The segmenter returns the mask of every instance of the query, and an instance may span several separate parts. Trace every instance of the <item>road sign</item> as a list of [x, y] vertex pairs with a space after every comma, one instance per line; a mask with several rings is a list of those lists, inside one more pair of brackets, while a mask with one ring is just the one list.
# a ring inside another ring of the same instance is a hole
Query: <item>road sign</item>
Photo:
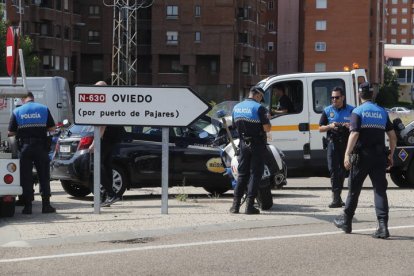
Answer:
[[190, 124], [200, 116], [211, 109], [210, 105], [199, 97], [190, 89], [186, 87], [130, 87], [108, 86], [75, 86], [75, 124], [102, 125], [133, 125], [156, 126], [186, 126]]
[[19, 39], [18, 34], [18, 30], [11, 26], [7, 28], [6, 41], [6, 59], [7, 71], [9, 76], [16, 76], [17, 72], [18, 64], [17, 59], [18, 61], [17, 55], [18, 47], [19, 47], [18, 43]]

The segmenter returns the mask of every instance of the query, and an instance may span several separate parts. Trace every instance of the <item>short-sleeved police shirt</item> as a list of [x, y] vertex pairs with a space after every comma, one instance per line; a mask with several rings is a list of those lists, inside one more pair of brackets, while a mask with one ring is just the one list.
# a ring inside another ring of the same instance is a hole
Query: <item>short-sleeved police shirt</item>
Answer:
[[253, 99], [249, 98], [234, 106], [232, 117], [233, 117], [233, 121], [240, 135], [243, 135], [247, 137], [256, 137], [263, 136], [264, 132], [263, 125], [270, 124], [267, 114], [268, 113], [267, 109]]

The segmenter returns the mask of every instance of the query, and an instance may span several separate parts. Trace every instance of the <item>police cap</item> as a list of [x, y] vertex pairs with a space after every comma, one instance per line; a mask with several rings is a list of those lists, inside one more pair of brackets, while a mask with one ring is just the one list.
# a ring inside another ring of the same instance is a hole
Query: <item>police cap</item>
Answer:
[[372, 87], [369, 82], [364, 82], [360, 84], [359, 87], [359, 92], [368, 92], [373, 91]]
[[259, 93], [262, 95], [263, 98], [265, 96], [265, 92], [264, 91], [261, 87], [257, 86], [253, 86], [250, 90], [250, 92]]

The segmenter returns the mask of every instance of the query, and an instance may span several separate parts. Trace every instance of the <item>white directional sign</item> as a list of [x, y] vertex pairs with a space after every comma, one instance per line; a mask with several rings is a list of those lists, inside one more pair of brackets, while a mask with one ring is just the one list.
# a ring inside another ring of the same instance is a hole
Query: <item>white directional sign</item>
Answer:
[[211, 109], [210, 105], [199, 97], [191, 90], [185, 87], [173, 87], [169, 88], [151, 87], [130, 87], [108, 86], [75, 86], [75, 124], [102, 125], [129, 125], [162, 126], [186, 126], [190, 124], [197, 118]]

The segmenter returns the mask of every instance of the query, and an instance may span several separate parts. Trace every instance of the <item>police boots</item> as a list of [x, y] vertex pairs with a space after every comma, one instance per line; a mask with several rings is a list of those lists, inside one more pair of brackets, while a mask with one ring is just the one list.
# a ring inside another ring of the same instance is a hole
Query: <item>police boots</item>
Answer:
[[55, 213], [56, 211], [56, 209], [50, 205], [50, 196], [42, 196], [42, 213]]
[[233, 204], [229, 211], [231, 212], [229, 213], [237, 214], [239, 213], [241, 201], [241, 198], [237, 197], [234, 197], [233, 200]]
[[344, 213], [334, 219], [334, 225], [338, 228], [342, 229], [345, 233], [351, 233], [352, 231], [352, 217], [348, 216], [348, 215]]
[[331, 203], [330, 203], [328, 207], [331, 208], [340, 208], [344, 206], [345, 205], [344, 202], [343, 202], [339, 191], [336, 191], [332, 193], [332, 199], [333, 199]]
[[388, 229], [387, 220], [382, 218], [378, 220], [378, 227], [377, 229], [372, 236], [375, 238], [387, 239], [390, 235]]
[[260, 214], [260, 210], [254, 207], [254, 203], [255, 199], [253, 198], [247, 198], [246, 203], [245, 215], [246, 214]]
[[28, 214], [28, 215], [32, 214], [32, 202], [31, 198], [25, 197], [23, 197], [24, 207], [22, 211], [22, 214]]

